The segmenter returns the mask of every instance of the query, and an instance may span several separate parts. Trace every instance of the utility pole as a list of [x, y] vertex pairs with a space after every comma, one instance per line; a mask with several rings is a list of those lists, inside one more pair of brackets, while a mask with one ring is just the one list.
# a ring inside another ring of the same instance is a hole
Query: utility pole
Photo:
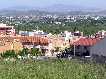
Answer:
[[76, 52], [75, 47], [75, 43], [74, 46], [74, 58], [75, 56], [75, 50]]

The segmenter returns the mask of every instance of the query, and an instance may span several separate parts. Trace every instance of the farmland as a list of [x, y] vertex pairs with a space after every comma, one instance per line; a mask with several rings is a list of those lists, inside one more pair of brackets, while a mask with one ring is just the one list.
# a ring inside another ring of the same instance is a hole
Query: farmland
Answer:
[[49, 60], [43, 61], [45, 60], [41, 61], [30, 61], [32, 60], [24, 61], [18, 61], [18, 60], [13, 62], [9, 61], [7, 61], [1, 60], [0, 63], [0, 79], [106, 79], [106, 65], [104, 64], [90, 63], [86, 63], [76, 60], [70, 60], [72, 61], [66, 60], [62, 60], [63, 59], [59, 60]]

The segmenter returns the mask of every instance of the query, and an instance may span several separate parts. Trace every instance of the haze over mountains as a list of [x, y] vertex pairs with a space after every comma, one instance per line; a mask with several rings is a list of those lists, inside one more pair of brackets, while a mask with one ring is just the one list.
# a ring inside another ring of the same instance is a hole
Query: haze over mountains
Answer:
[[46, 8], [48, 11], [57, 12], [63, 12], [76, 11], [93, 11], [91, 10], [95, 11], [99, 9], [96, 8], [93, 8], [84, 6], [74, 5], [66, 5], [60, 4], [56, 4], [51, 6], [50, 6]]
[[75, 5], [71, 5], [57, 4], [53, 4], [55, 5], [41, 7], [29, 6], [16, 6], [7, 8], [5, 9], [12, 10], [38, 10], [42, 11], [55, 12], [62, 12], [75, 11], [97, 11], [101, 9], [96, 8], [83, 6]]
[[87, 14], [91, 13], [89, 14], [93, 13], [98, 14], [99, 13], [100, 14], [104, 14], [102, 15], [106, 14], [106, 11], [104, 10], [102, 11], [101, 9], [97, 8], [83, 6], [75, 5], [68, 5], [60, 4], [56, 4], [54, 5], [42, 7], [28, 6], [19, 6], [11, 7], [0, 10], [0, 15], [8, 14], [12, 14], [10, 15], [15, 14], [23, 14], [21, 13], [27, 14], [31, 14], [29, 13], [34, 14], [35, 12], [35, 15], [37, 11], [41, 13], [43, 12], [44, 13], [49, 13], [47, 12], [51, 13], [55, 13], [70, 14], [77, 14], [75, 15], [80, 14]]

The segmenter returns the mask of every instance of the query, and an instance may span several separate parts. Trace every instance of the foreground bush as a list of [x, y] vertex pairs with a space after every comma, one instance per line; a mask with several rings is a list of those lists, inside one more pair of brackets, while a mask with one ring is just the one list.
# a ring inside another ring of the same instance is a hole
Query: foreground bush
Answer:
[[14, 63], [10, 62], [6, 62], [6, 63], [2, 61], [1, 63], [0, 61], [0, 79], [106, 79], [106, 65], [104, 64], [105, 65], [97, 64], [90, 63], [88, 64], [89, 63], [84, 63], [74, 60], [69, 61], [67, 60], [50, 60], [48, 61], [37, 61], [35, 62], [29, 61], [22, 63], [24, 62], [17, 61]]

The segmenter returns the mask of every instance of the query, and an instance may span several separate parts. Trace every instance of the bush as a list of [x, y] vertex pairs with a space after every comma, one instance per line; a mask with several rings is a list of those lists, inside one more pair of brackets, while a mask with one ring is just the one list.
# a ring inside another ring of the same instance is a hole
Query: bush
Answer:
[[24, 48], [23, 50], [19, 52], [20, 57], [21, 56], [24, 56], [29, 54], [29, 49], [28, 48]]
[[9, 50], [0, 55], [4, 58], [8, 58], [8, 57], [12, 58], [16, 57], [16, 54], [14, 50]]
[[34, 48], [31, 49], [31, 53], [33, 56], [37, 56], [43, 54], [38, 50], [40, 49]]

